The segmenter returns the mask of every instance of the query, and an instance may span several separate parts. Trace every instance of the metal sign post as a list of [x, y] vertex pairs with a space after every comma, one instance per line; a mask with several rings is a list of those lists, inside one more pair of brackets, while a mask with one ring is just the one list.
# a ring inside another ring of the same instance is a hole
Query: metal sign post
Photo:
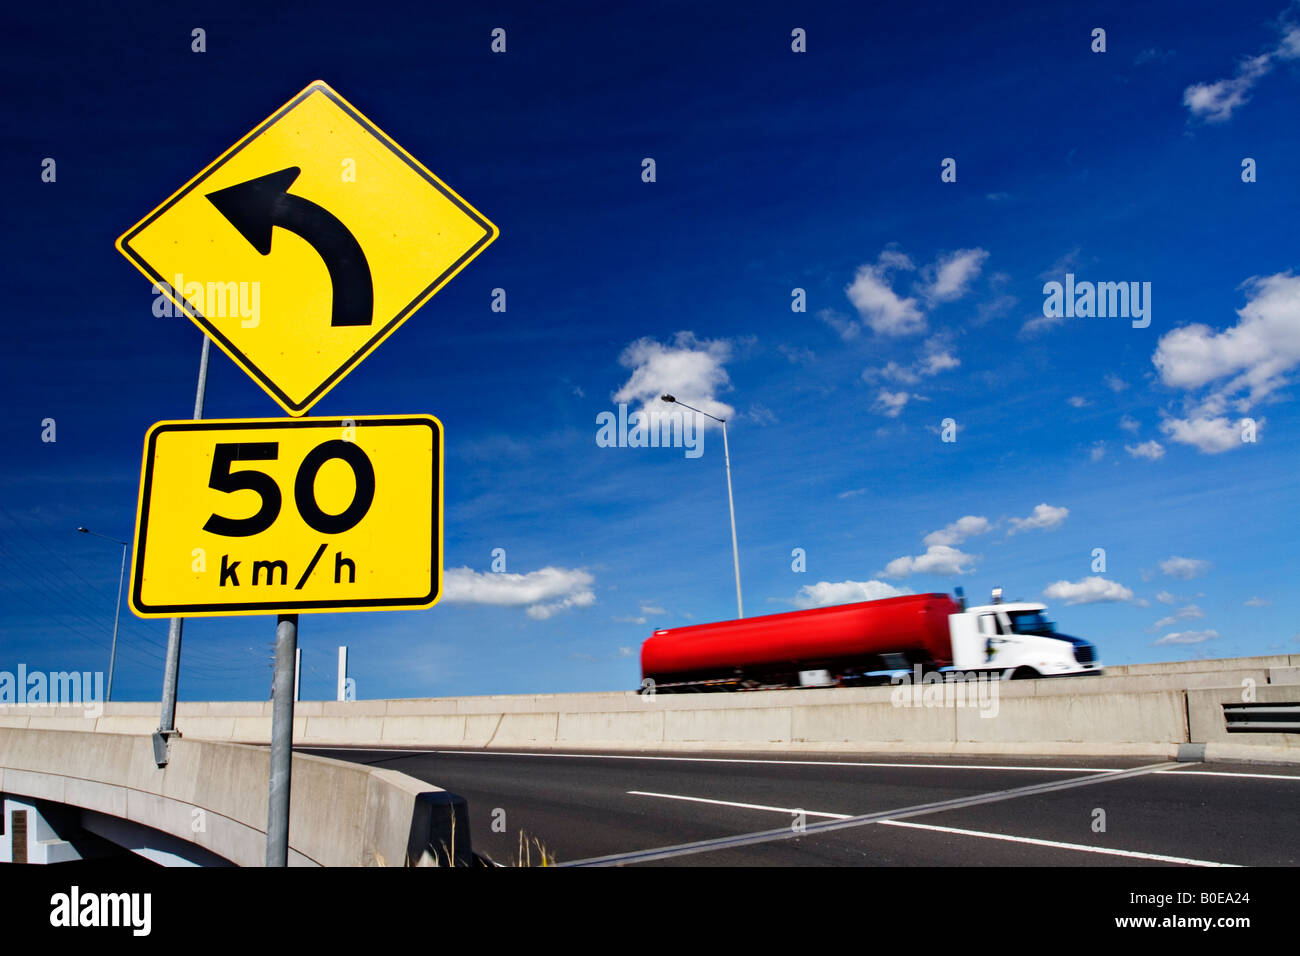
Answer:
[[[169, 738], [176, 733], [175, 716], [178, 688], [179, 665], [183, 628], [183, 617], [170, 619], [165, 665], [159, 730], [154, 735], [155, 760], [158, 767], [166, 766], [168, 757], [167, 750]], [[203, 339], [201, 357], [193, 416], [196, 421], [203, 417], [211, 340], [205, 335]]]
[[288, 865], [288, 842], [290, 807], [292, 740], [294, 712], [293, 688], [298, 626], [298, 614], [285, 614], [278, 617], [273, 688], [272, 730], [269, 785], [266, 860], [267, 867], [283, 867]]

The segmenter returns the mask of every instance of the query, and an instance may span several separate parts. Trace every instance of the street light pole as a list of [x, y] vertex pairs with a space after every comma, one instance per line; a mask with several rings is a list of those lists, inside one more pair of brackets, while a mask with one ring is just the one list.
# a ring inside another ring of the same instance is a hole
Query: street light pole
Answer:
[[128, 543], [92, 531], [84, 527], [78, 527], [77, 531], [100, 537], [122, 545], [122, 556], [115, 614], [105, 701], [110, 702], [111, 698], [115, 665], [116, 647], [119, 627], [121, 598], [123, 589], [125, 565]]
[[733, 560], [735, 573], [738, 609], [738, 619], [743, 619], [743, 605], [741, 588], [736, 529], [728, 446], [726, 420], [721, 420], [724, 442], [724, 459], [727, 482], [733, 550]]
[[[160, 726], [154, 736], [155, 758], [158, 766], [165, 766], [167, 759], [167, 743], [171, 735], [176, 734], [175, 717], [178, 690], [179, 668], [183, 630], [183, 617], [170, 618], [161, 703]], [[206, 391], [206, 385], [211, 341], [205, 333], [203, 339], [193, 418], [202, 420]]]
[[663, 394], [660, 399], [667, 403], [675, 403], [718, 422], [722, 425], [724, 444], [724, 458], [728, 495], [731, 531], [738, 612], [738, 619], [743, 619], [743, 604], [739, 564], [737, 539], [728, 444], [727, 436], [726, 419], [719, 418], [678, 400], [670, 394]]

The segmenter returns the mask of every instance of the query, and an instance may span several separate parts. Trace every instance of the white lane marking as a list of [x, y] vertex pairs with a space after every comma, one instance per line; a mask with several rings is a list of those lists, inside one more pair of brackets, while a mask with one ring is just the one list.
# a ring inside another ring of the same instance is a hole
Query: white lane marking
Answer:
[[702, 803], [746, 809], [762, 810], [792, 814], [802, 813], [807, 816], [813, 816], [837, 819], [851, 819], [852, 815], [796, 809], [727, 801], [698, 797], [639, 791], [628, 791], [628, 795], [636, 795]]
[[1300, 780], [1300, 776], [1294, 775], [1212, 771], [1201, 771], [1174, 769], [1157, 772], [1178, 775], [1196, 775], [1226, 777], [1238, 777], [1277, 780]]
[[1204, 867], [1238, 867], [1237, 864], [1224, 863], [1135, 851], [1099, 847], [1032, 838], [901, 821], [881, 820], [880, 825], [901, 827], [1012, 842], [1084, 852]]
[[369, 746], [327, 746], [299, 742], [295, 748], [307, 750], [353, 750], [397, 753], [572, 758], [628, 760], [817, 766], [884, 768], [950, 769], [1093, 773], [1123, 773], [1124, 768], [1005, 765], [908, 763], [910, 762], [861, 762], [826, 760], [795, 760], [748, 758], [717, 758], [655, 755], [570, 753], [554, 752], [516, 752], [497, 750], [400, 749]]
[[[880, 825], [900, 827], [1026, 844], [1045, 847], [1178, 864], [1207, 867], [1234, 867], [1238, 865], [1136, 851], [1099, 847], [941, 826], [885, 819], [877, 821]], [[852, 815], [720, 800], [698, 797], [628, 790], [628, 794], [702, 803], [730, 807], [839, 819], [851, 819]]]
[[882, 820], [894, 820], [920, 816], [942, 811], [999, 802], [1015, 798], [1089, 786], [1145, 775], [1159, 770], [1172, 769], [1176, 764], [1162, 762], [1113, 773], [1096, 773], [1060, 781], [1032, 785], [867, 814], [840, 820], [826, 820], [809, 824], [799, 833], [788, 827], [735, 835], [658, 848], [602, 856], [559, 865], [570, 867], [617, 865], [651, 861], [794, 838], [798, 836], [869, 825]]

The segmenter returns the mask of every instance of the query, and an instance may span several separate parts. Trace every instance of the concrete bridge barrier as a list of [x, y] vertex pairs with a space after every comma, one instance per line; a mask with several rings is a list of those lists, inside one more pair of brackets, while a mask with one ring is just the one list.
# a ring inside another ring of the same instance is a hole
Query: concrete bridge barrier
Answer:
[[1263, 754], [1273, 761], [1300, 762], [1300, 733], [1272, 733], [1257, 731], [1245, 733], [1230, 731], [1225, 716], [1225, 706], [1232, 707], [1248, 703], [1253, 705], [1290, 704], [1300, 709], [1300, 682], [1293, 684], [1272, 684], [1264, 686], [1190, 690], [1187, 694], [1187, 708], [1190, 740], [1205, 745], [1206, 760], [1260, 759]]
[[[1300, 691], [1300, 654], [1267, 657], [1115, 667], [1102, 676], [1002, 682], [983, 689], [983, 700], [967, 684], [965, 698], [929, 700], [915, 688], [872, 687], [642, 696], [630, 691], [569, 694], [487, 696], [346, 702], [308, 701], [296, 704], [294, 738], [297, 746], [370, 746], [438, 748], [658, 750], [774, 750], [828, 752], [990, 753], [1175, 756], [1184, 744], [1208, 744], [1212, 759], [1300, 760], [1300, 738], [1294, 734], [1228, 734], [1221, 706], [1250, 689], [1285, 696]], [[178, 704], [177, 725], [186, 738], [264, 744], [270, 742], [270, 702], [213, 702]], [[101, 715], [89, 718], [76, 709], [0, 707], [0, 725], [146, 735], [157, 727], [157, 704], [108, 704]]]
[[[264, 865], [270, 754], [266, 748], [188, 737], [172, 740], [167, 767], [156, 767], [150, 736], [78, 730], [0, 728], [0, 794], [58, 804], [158, 831], [240, 866]], [[389, 866], [469, 863], [471, 850], [465, 800], [395, 771], [304, 755], [294, 755], [290, 815], [290, 866]]]

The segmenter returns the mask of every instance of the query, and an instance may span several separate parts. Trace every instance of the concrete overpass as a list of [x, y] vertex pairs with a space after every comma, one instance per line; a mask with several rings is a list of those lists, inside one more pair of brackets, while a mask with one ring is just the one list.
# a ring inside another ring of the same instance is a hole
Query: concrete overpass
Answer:
[[[164, 865], [257, 866], [264, 864], [270, 752], [267, 748], [188, 738], [173, 740], [167, 766], [156, 767], [151, 736], [74, 730], [0, 728], [0, 790], [5, 802], [4, 832], [0, 839], [0, 861], [54, 863], [86, 857], [85, 845], [100, 848], [104, 841]], [[293, 761], [289, 862], [291, 866], [422, 866], [470, 863], [469, 828], [463, 799], [398, 772], [295, 753]]]
[[[1300, 654], [1117, 667], [1100, 677], [997, 683], [981, 698], [956, 696], [943, 685], [900, 696], [900, 688], [882, 687], [643, 697], [631, 692], [298, 703], [295, 714], [294, 746], [610, 752], [872, 754], [1109, 756], [1216, 761], [1300, 762], [1300, 733], [1294, 708], [1300, 705]], [[157, 726], [157, 704], [118, 703], [91, 717], [78, 708], [0, 707], [0, 790], [10, 799], [81, 808], [84, 822], [109, 840], [123, 835], [102, 817], [151, 829], [230, 862], [260, 864], [265, 816], [267, 765], [271, 715], [269, 702], [180, 703], [171, 761], [165, 769], [155, 767], [149, 736]], [[446, 860], [436, 846], [448, 838], [452, 819], [466, 833], [463, 802], [434, 785], [373, 767], [297, 755], [294, 767], [291, 843], [294, 862], [334, 866]], [[156, 859], [187, 859], [185, 852], [154, 837]], [[211, 823], [206, 835], [192, 832], [196, 809]], [[441, 807], [445, 825], [432, 821], [433, 807]], [[213, 862], [195, 850], [189, 862]]]

